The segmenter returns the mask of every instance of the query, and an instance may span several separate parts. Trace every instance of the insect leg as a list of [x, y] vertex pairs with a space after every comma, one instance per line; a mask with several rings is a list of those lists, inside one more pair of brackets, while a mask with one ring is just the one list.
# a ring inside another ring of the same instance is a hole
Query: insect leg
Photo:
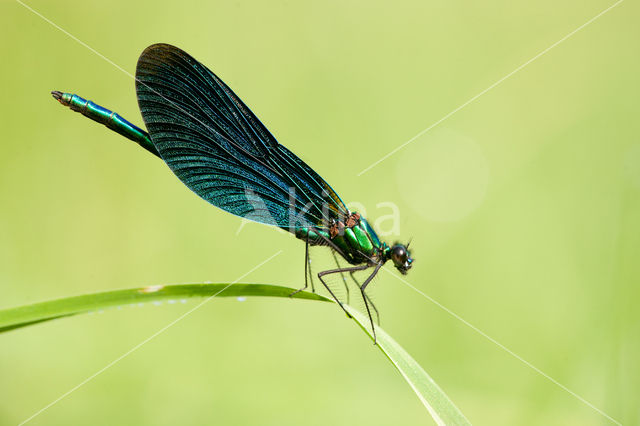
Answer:
[[335, 269], [323, 271], [317, 274], [318, 277], [329, 293], [345, 312], [350, 319], [352, 317], [344, 307], [342, 303], [335, 295], [323, 279], [322, 277], [326, 275], [337, 273], [349, 272], [353, 272], [368, 269], [370, 266], [366, 264], [364, 265], [356, 266], [352, 267], [342, 268]]
[[306, 285], [307, 275], [308, 272], [308, 278], [310, 282], [312, 291], [313, 292], [315, 293], [315, 290], [311, 268], [311, 261], [309, 257], [309, 244], [308, 235], [306, 239], [305, 250], [305, 283]]
[[375, 331], [374, 323], [371, 314], [368, 301], [368, 297], [365, 293], [365, 289], [366, 287], [377, 273], [382, 266], [382, 263], [377, 263], [373, 272], [365, 281], [360, 288], [363, 299], [370, 321], [371, 326], [372, 328], [372, 332], [374, 340], [374, 346], [377, 342]]
[[[350, 294], [348, 285], [345, 277], [343, 273], [341, 272], [340, 274], [344, 284], [346, 293], [347, 303], [348, 305], [350, 302]], [[337, 266], [340, 267], [340, 265], [338, 262], [338, 260], [334, 250], [331, 250], [332, 255]], [[353, 273], [354, 272], [350, 272], [351, 277], [355, 280]]]
[[304, 287], [293, 292], [288, 296], [290, 297], [304, 290], [308, 287], [308, 279], [311, 283], [312, 292], [315, 293], [315, 289], [312, 276], [310, 267], [309, 254], [309, 245], [308, 234], [305, 239], [305, 283]]
[[[367, 295], [366, 296], [366, 297], [369, 303], [375, 312], [376, 316], [376, 321], [379, 326], [380, 324], [380, 319], [379, 312], [377, 308], [371, 298]], [[350, 275], [352, 279], [357, 286], [360, 289], [360, 285], [355, 276], [353, 272], [351, 272]]]

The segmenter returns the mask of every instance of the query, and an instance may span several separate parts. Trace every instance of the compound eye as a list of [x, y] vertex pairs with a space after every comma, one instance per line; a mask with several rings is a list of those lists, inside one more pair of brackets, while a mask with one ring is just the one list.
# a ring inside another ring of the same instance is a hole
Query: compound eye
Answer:
[[403, 264], [408, 261], [407, 260], [407, 252], [405, 248], [402, 246], [398, 245], [393, 247], [392, 258], [393, 262], [397, 264]]

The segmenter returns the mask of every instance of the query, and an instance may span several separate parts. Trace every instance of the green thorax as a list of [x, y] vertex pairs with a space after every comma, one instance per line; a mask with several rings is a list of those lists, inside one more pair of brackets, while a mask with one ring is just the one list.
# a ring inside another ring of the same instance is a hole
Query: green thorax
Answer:
[[296, 231], [296, 237], [303, 240], [308, 240], [311, 245], [329, 245], [329, 241], [339, 249], [342, 256], [351, 264], [359, 264], [372, 262], [376, 262], [384, 258], [388, 257], [389, 248], [386, 243], [382, 243], [373, 229], [363, 217], [359, 217], [351, 227], [342, 225], [337, 232], [326, 231], [317, 229], [302, 227]]

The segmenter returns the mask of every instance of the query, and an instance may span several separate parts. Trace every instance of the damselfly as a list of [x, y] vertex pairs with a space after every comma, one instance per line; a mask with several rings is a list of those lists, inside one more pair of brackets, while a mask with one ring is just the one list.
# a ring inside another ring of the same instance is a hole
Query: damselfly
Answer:
[[298, 291], [311, 287], [315, 291], [309, 265], [309, 246], [326, 246], [351, 265], [320, 272], [316, 276], [340, 306], [348, 313], [325, 280], [327, 275], [349, 273], [371, 269], [371, 273], [361, 284], [354, 279], [361, 293], [370, 321], [375, 343], [375, 330], [371, 310], [377, 311], [364, 289], [389, 259], [401, 273], [406, 274], [413, 262], [406, 245], [398, 243], [390, 246], [380, 240], [365, 218], [349, 210], [334, 190], [312, 169], [299, 158], [278, 142], [234, 92], [207, 68], [181, 49], [165, 44], [156, 44], [147, 48], [138, 59], [135, 79], [138, 102], [148, 133], [132, 124], [114, 112], [73, 94], [53, 91], [52, 95], [62, 104], [102, 124], [133, 141], [163, 160], [186, 186], [206, 201], [235, 215], [284, 229], [305, 242], [305, 286]]

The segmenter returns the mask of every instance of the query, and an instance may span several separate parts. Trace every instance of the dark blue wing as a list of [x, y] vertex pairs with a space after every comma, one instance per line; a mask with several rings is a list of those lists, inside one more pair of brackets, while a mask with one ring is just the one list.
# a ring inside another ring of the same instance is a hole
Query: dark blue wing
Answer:
[[182, 182], [203, 199], [232, 214], [292, 231], [300, 225], [326, 228], [332, 219], [343, 219], [348, 213], [344, 204], [332, 188], [315, 172], [293, 153], [279, 143], [239, 98], [212, 72], [185, 52], [171, 45], [157, 44], [149, 47], [140, 55], [136, 71], [136, 91], [141, 112], [152, 141], [162, 158]]

